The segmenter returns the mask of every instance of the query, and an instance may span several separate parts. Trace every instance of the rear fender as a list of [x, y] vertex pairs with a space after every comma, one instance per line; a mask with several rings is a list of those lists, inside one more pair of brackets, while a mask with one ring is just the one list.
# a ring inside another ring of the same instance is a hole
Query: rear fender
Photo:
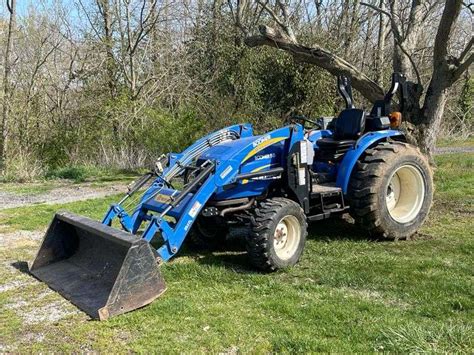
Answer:
[[350, 177], [357, 162], [363, 153], [371, 146], [390, 137], [399, 137], [405, 139], [403, 133], [397, 130], [384, 130], [382, 131], [368, 132], [358, 139], [354, 147], [349, 150], [345, 155], [342, 161], [338, 167], [336, 186], [340, 187], [345, 195], [347, 193]]

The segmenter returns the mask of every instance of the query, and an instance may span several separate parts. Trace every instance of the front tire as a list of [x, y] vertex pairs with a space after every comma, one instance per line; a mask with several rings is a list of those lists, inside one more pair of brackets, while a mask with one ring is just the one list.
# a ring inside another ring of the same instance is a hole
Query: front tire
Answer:
[[415, 233], [423, 224], [429, 212], [432, 202], [433, 190], [432, 173], [427, 160], [416, 147], [402, 142], [381, 143], [372, 149], [367, 150], [362, 158], [357, 164], [350, 181], [348, 195], [351, 208], [351, 214], [357, 223], [368, 229], [371, 235], [390, 239], [406, 239]]
[[300, 205], [293, 201], [285, 198], [273, 198], [262, 201], [254, 210], [251, 220], [251, 229], [249, 234], [246, 239], [247, 250], [252, 264], [259, 269], [263, 271], [273, 271], [295, 265], [299, 260], [303, 251], [307, 233], [307, 224], [305, 215]]

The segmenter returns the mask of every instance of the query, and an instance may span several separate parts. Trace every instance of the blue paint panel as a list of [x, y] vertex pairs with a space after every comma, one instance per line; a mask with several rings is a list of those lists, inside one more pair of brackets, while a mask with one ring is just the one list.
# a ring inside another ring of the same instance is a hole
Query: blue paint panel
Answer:
[[255, 141], [262, 136], [253, 136], [249, 137], [243, 138], [236, 140], [224, 142], [210, 148], [200, 156], [200, 160], [214, 160], [225, 161], [230, 159]]
[[332, 136], [332, 132], [329, 130], [313, 130], [307, 133], [307, 139], [313, 143], [316, 150], [318, 147], [316, 143], [317, 141], [318, 140], [322, 138], [331, 137]]
[[[282, 159], [285, 143], [282, 141], [268, 147], [259, 152], [240, 166], [239, 174], [246, 173], [267, 171], [282, 166]], [[238, 181], [234, 187], [230, 189], [219, 188], [212, 198], [215, 200], [222, 200], [257, 196], [263, 194], [270, 184], [274, 182], [275, 178], [269, 179], [262, 179], [252, 179], [244, 181]]]

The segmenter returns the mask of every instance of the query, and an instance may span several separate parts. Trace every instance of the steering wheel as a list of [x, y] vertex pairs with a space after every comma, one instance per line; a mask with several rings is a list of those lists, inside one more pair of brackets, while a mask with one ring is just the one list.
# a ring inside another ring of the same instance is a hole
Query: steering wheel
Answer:
[[320, 124], [317, 122], [313, 120], [307, 118], [306, 116], [302, 115], [292, 115], [289, 120], [291, 123], [300, 122], [302, 123], [303, 127], [304, 128], [306, 129], [305, 123], [309, 123], [318, 128], [321, 128]]

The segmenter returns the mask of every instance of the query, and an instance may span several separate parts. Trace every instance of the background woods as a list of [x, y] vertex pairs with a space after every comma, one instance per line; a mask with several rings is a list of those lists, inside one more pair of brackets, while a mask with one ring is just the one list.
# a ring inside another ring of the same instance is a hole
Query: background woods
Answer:
[[282, 1], [218, 0], [64, 0], [50, 1], [3, 0], [0, 24], [1, 41], [0, 140], [0, 167], [3, 179], [36, 177], [64, 165], [97, 165], [130, 169], [143, 166], [163, 151], [180, 149], [205, 132], [235, 121], [252, 121], [260, 130], [278, 126], [290, 112], [298, 111], [309, 116], [333, 115], [343, 106], [336, 94], [333, 74], [344, 73], [352, 75], [358, 103], [366, 106], [379, 97], [393, 70], [405, 72], [409, 80], [410, 99], [405, 117], [418, 127], [417, 138], [429, 152], [433, 147], [437, 136], [455, 135], [466, 138], [472, 133], [474, 80], [468, 71], [472, 63], [473, 5], [459, 0], [369, 0]]

